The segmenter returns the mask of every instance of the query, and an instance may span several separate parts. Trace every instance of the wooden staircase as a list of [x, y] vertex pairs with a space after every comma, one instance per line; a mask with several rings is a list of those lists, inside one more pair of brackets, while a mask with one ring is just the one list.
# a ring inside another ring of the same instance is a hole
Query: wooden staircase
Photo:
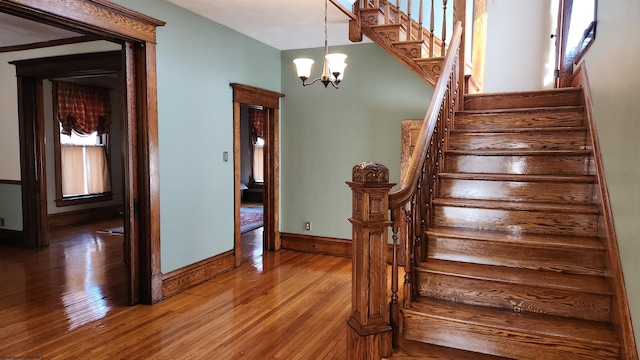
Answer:
[[[356, 19], [350, 27], [350, 39], [356, 42], [361, 41], [364, 34], [419, 77], [434, 87], [441, 73], [446, 47], [446, 20], [443, 21], [443, 29], [439, 38], [434, 32], [433, 25], [433, 12], [431, 16], [431, 30], [422, 27], [422, 20], [416, 21], [411, 15], [404, 12], [390, 1], [380, 0], [361, 0], [356, 3], [354, 12]], [[446, 13], [447, 2], [445, 0], [443, 13]]]
[[619, 359], [620, 341], [612, 324], [613, 288], [608, 273], [605, 245], [599, 236], [600, 209], [596, 201], [594, 158], [585, 126], [580, 87], [559, 90], [464, 96], [464, 111], [456, 112], [443, 157], [443, 166], [437, 177], [437, 192], [432, 202], [431, 221], [416, 249], [410, 306], [401, 310], [403, 317], [403, 335], [405, 339], [477, 353], [516, 359]]

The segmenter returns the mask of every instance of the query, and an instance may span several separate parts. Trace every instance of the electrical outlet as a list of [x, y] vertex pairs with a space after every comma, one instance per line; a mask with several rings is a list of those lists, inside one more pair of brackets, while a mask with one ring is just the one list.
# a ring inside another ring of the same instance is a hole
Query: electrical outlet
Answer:
[[5, 227], [5, 218], [1, 217], [0, 218], [0, 227]]
[[305, 229], [306, 231], [310, 231], [311, 229], [311, 222], [305, 222]]

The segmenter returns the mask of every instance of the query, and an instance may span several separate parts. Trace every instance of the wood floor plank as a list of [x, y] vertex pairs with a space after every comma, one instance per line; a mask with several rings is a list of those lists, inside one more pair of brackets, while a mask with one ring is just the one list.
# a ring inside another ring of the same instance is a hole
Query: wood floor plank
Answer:
[[242, 266], [152, 306], [142, 305], [126, 307], [126, 282], [122, 251], [122, 237], [97, 233], [97, 230], [115, 227], [114, 223], [102, 222], [91, 226], [62, 228], [52, 235], [51, 244], [47, 249], [28, 250], [0, 246], [0, 284], [3, 290], [0, 295], [0, 354], [8, 356], [41, 356], [47, 359], [91, 358], [104, 359], [346, 359], [346, 323], [351, 307], [351, 259], [286, 251], [261, 253], [262, 230], [243, 234], [243, 262]]

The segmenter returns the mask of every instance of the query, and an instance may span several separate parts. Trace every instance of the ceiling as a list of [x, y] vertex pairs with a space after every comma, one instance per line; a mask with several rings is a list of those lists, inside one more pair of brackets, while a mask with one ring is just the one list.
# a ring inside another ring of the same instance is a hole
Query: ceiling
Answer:
[[[280, 50], [321, 47], [324, 45], [324, 0], [166, 0], [172, 3], [237, 31], [266, 44]], [[0, 50], [8, 51], [11, 47], [78, 37], [82, 35], [74, 32], [0, 12]], [[327, 18], [329, 46], [349, 44], [348, 35], [348, 17], [329, 1]]]
[[[170, 2], [237, 31], [257, 40], [280, 50], [320, 47], [324, 46], [324, 0], [167, 0]], [[329, 1], [327, 18], [329, 46], [349, 44], [348, 35], [348, 17]]]

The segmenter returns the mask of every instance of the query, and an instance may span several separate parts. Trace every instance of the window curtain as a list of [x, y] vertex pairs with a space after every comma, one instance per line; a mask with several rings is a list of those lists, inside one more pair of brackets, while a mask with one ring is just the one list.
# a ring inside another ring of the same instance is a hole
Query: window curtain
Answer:
[[70, 196], [84, 194], [84, 163], [83, 146], [62, 145], [61, 148], [61, 161], [62, 169], [61, 174], [62, 190], [63, 196]]
[[104, 193], [111, 190], [110, 181], [107, 166], [106, 152], [104, 146], [61, 145], [61, 170], [62, 190], [63, 196], [72, 196]]
[[254, 145], [258, 138], [264, 138], [264, 110], [261, 109], [249, 108], [249, 119], [251, 124], [253, 139]]
[[54, 82], [56, 97], [57, 113], [58, 119], [62, 125], [62, 134], [70, 135], [72, 130], [80, 135], [86, 136], [96, 132], [100, 135], [109, 133], [111, 125], [111, 107], [109, 95], [109, 90], [105, 88], [93, 87], [63, 82]]
[[260, 142], [259, 144], [254, 144], [253, 149], [253, 180], [256, 182], [264, 182], [264, 169], [263, 165], [264, 153], [264, 142]]
[[111, 190], [106, 158], [106, 152], [104, 146], [85, 146], [85, 173], [87, 180], [87, 194], [95, 194], [107, 192]]

